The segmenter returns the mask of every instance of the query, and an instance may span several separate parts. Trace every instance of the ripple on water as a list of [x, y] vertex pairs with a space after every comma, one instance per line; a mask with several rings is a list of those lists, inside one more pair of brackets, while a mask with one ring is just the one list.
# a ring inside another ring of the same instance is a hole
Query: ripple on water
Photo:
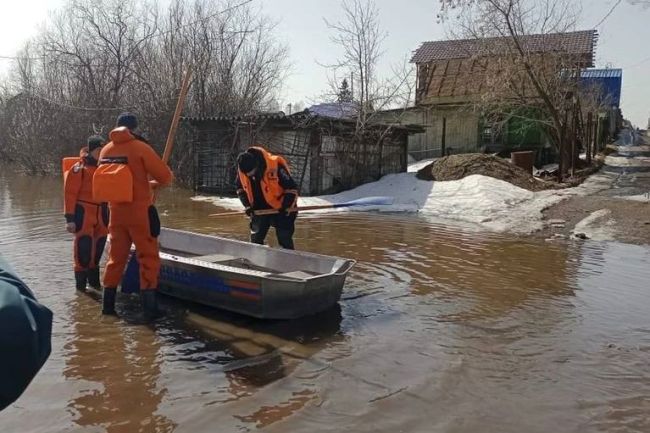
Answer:
[[[213, 432], [216, 424], [221, 431], [399, 431], [514, 432], [649, 431], [650, 378], [647, 356], [650, 351], [650, 327], [647, 322], [650, 294], [646, 289], [650, 274], [650, 248], [606, 243], [548, 243], [427, 223], [416, 216], [341, 214], [300, 218], [295, 237], [300, 249], [354, 258], [359, 262], [348, 279], [339, 309], [297, 321], [260, 321], [166, 299], [167, 318], [151, 328], [138, 322], [138, 298], [121, 299], [122, 319], [102, 318], [96, 298], [76, 294], [72, 286], [71, 240], [62, 227], [59, 179], [33, 181], [0, 175], [0, 248], [37, 294], [55, 313], [53, 355], [23, 398], [0, 417], [0, 431], [115, 431]], [[245, 239], [248, 231], [245, 218], [211, 219], [215, 207], [189, 200], [189, 194], [178, 190], [161, 197], [160, 210], [166, 226]]]

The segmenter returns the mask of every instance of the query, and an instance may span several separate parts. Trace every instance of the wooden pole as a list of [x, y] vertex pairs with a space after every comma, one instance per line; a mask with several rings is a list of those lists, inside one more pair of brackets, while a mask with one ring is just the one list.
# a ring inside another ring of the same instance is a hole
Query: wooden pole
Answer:
[[441, 147], [441, 153], [443, 157], [446, 156], [446, 128], [447, 124], [446, 117], [443, 117], [442, 122], [442, 126]]
[[587, 115], [586, 139], [586, 156], [587, 164], [591, 166], [592, 158], [592, 143], [593, 125], [592, 127], [593, 121], [593, 112], [588, 112]]
[[185, 73], [181, 87], [181, 89], [168, 135], [162, 159], [167, 165], [171, 156], [171, 155], [180, 118], [189, 88], [192, 70], [189, 66]]
[[[316, 205], [287, 208], [287, 212], [291, 213], [301, 211], [309, 211], [316, 210], [361, 206], [384, 206], [392, 204], [394, 200], [392, 197], [367, 197], [344, 203], [333, 203], [322, 205]], [[279, 209], [264, 209], [254, 211], [254, 216], [279, 214]], [[217, 217], [239, 215], [244, 215], [246, 211], [233, 211], [224, 213], [210, 214], [209, 216]]]
[[[170, 159], [174, 143], [175, 136], [180, 118], [184, 105], [185, 99], [189, 89], [191, 74], [191, 67], [187, 68], [181, 87], [181, 89], [175, 110], [163, 153], [162, 159], [165, 164], [168, 164]], [[156, 188], [153, 192], [152, 197], [154, 203], [157, 201], [158, 191]]]
[[577, 142], [578, 134], [577, 113], [575, 110], [575, 104], [574, 109], [572, 126], [571, 147], [571, 177], [575, 177], [575, 173], [577, 156]]
[[559, 155], [558, 180], [559, 184], [563, 181], [566, 164], [565, 155], [566, 141], [569, 135], [568, 128], [568, 109], [565, 108], [564, 124], [560, 132]]
[[600, 116], [597, 117], [597, 118], [595, 130], [595, 141], [594, 152], [594, 156], [601, 150], [600, 147], [601, 147], [600, 138], [600, 126], [601, 122], [600, 120]]

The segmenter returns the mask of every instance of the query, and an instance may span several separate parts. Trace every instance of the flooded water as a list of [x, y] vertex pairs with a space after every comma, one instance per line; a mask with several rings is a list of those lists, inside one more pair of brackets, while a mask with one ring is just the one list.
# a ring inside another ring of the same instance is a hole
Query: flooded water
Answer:
[[[125, 301], [123, 319], [101, 318], [96, 298], [75, 293], [71, 267], [71, 238], [63, 229], [59, 179], [35, 179], [15, 175], [4, 169], [0, 175], [0, 250], [55, 315], [53, 355], [23, 397], [0, 415], [0, 432], [207, 432], [500, 432], [650, 432], [650, 248], [610, 243], [553, 243], [432, 225], [416, 217], [354, 214], [300, 218], [295, 242], [300, 249], [358, 259], [345, 287], [340, 307], [315, 317], [294, 321], [261, 322], [185, 303], [166, 301], [167, 318], [151, 327], [130, 319], [138, 304]], [[217, 219], [206, 217], [217, 208], [189, 200], [189, 193], [177, 189], [162, 196], [160, 208], [165, 226], [247, 239], [245, 218]]]

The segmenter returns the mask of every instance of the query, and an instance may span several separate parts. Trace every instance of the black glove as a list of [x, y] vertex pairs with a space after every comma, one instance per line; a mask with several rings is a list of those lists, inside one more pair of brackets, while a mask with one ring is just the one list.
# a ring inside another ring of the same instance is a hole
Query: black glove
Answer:
[[289, 216], [290, 212], [289, 214], [288, 208], [287, 208], [283, 206], [279, 209], [279, 215], [284, 216]]
[[245, 214], [249, 217], [251, 217], [254, 213], [253, 209], [251, 207], [247, 207], [246, 209], [245, 207]]

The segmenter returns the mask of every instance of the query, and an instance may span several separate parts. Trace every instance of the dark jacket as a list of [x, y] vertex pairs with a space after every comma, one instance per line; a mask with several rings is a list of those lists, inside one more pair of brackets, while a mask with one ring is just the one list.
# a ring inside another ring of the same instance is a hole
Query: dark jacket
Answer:
[[50, 355], [51, 349], [52, 311], [38, 303], [29, 288], [20, 280], [0, 255], [0, 406], [0, 410], [4, 409], [20, 397]]

